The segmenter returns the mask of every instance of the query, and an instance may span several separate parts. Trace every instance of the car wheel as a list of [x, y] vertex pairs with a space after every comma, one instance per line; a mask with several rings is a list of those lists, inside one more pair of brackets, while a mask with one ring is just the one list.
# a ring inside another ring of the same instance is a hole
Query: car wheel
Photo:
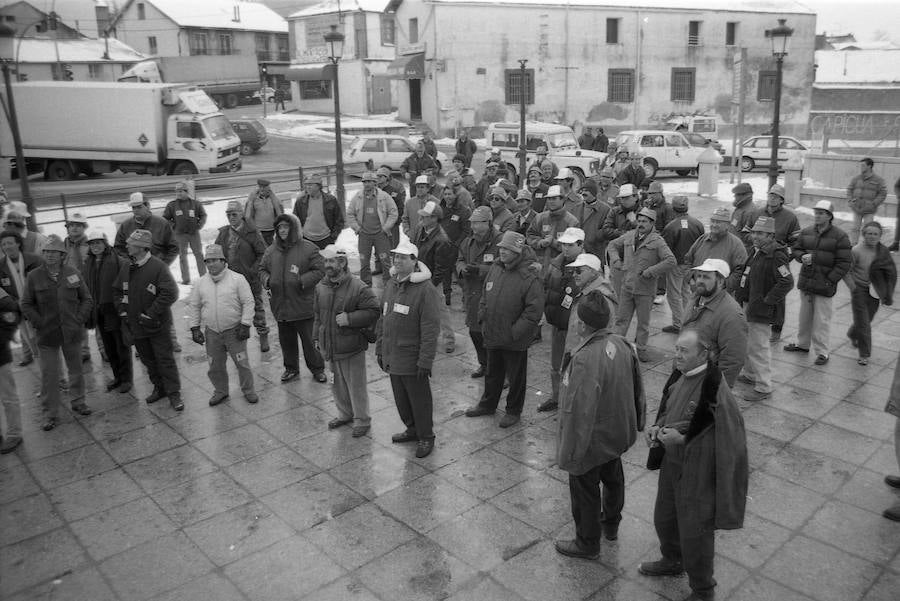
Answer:
[[240, 147], [240, 154], [246, 156], [252, 154], [254, 151], [253, 147], [248, 143], [242, 143]]
[[654, 159], [646, 159], [643, 163], [643, 168], [647, 177], [650, 178], [655, 178], [658, 170], [658, 165]]
[[691, 171], [690, 169], [677, 169], [679, 170], [675, 170], [676, 174], [682, 177], [686, 177], [690, 175]]
[[755, 163], [753, 159], [747, 156], [743, 156], [740, 161], [740, 165], [741, 171], [745, 172], [749, 172], [755, 168]]

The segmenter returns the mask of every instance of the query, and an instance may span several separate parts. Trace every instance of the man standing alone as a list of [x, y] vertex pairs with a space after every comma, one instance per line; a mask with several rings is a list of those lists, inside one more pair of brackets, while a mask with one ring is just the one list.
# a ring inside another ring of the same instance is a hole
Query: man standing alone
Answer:
[[869, 156], [860, 160], [860, 174], [852, 179], [847, 189], [847, 198], [850, 206], [854, 213], [854, 222], [850, 236], [851, 244], [855, 245], [859, 237], [861, 226], [873, 220], [878, 207], [885, 201], [887, 192], [885, 181], [873, 172], [874, 162]]
[[563, 555], [589, 559], [597, 558], [602, 533], [607, 540], [616, 540], [625, 497], [625, 480], [621, 457], [634, 443], [637, 431], [643, 431], [645, 419], [645, 402], [638, 360], [632, 347], [624, 338], [610, 332], [608, 326], [611, 312], [607, 299], [596, 289], [580, 300], [577, 309], [580, 320], [579, 335], [584, 339], [566, 358], [563, 368], [563, 384], [560, 396], [557, 461], [559, 468], [568, 472], [572, 515], [575, 523], [576, 539], [555, 542], [555, 549]]

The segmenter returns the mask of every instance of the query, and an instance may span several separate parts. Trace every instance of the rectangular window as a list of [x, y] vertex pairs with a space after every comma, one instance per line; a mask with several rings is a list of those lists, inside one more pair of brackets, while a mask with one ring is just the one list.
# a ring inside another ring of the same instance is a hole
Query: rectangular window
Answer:
[[289, 41], [289, 37], [282, 35], [277, 35], [276, 40], [278, 56], [278, 61], [290, 61]]
[[88, 63], [89, 73], [89, 78], [93, 80], [103, 79], [102, 78], [103, 65], [98, 63]]
[[219, 47], [219, 51], [221, 55], [229, 55], [233, 54], [233, 39], [231, 33], [221, 33], [218, 35]]
[[145, 9], [145, 5], [142, 3], [138, 3], [137, 6], [137, 16], [138, 20], [145, 20], [146, 18]]
[[190, 51], [191, 55], [209, 55], [208, 42], [206, 33], [190, 33]]
[[270, 37], [268, 33], [255, 33], [255, 45], [257, 53], [268, 53], [269, 49]]
[[408, 38], [410, 44], [415, 44], [419, 42], [418, 19], [416, 18], [409, 19]]
[[634, 101], [634, 69], [609, 69], [608, 74], [608, 102], [630, 103]]
[[158, 52], [157, 40], [156, 36], [148, 36], [148, 50], [151, 55], [156, 55]]
[[701, 34], [701, 21], [689, 21], [688, 46], [698, 46], [702, 45]]
[[737, 43], [737, 38], [738, 22], [726, 22], [726, 37], [725, 42], [726, 46], [735, 46]]
[[315, 80], [311, 81], [299, 81], [299, 90], [301, 99], [309, 100], [322, 99], [327, 99], [332, 97], [331, 84], [331, 80]]
[[777, 75], [777, 71], [760, 71], [759, 75], [757, 91], [757, 101], [774, 101]]
[[387, 13], [381, 15], [381, 45], [396, 45], [396, 34], [395, 13]]
[[523, 75], [520, 69], [509, 69], [505, 71], [505, 104], [510, 105], [520, 105], [524, 93], [524, 98], [525, 104], [534, 104], [534, 69], [525, 69], [523, 82]]
[[606, 18], [606, 44], [619, 44], [619, 25], [620, 19], [616, 18]]
[[671, 101], [693, 102], [695, 98], [695, 68], [673, 68], [671, 72]]

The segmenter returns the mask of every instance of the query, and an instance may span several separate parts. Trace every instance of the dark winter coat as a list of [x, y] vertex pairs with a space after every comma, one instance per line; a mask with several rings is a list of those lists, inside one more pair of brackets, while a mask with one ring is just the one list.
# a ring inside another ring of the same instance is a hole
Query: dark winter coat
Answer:
[[126, 276], [130, 262], [117, 254], [107, 245], [103, 253], [99, 256], [90, 253], [85, 262], [84, 277], [89, 291], [94, 301], [87, 324], [87, 328], [95, 328], [102, 314], [105, 331], [115, 331], [120, 328], [120, 321], [114, 298], [114, 286], [116, 282]]
[[56, 347], [66, 343], [78, 341], [83, 338], [84, 326], [90, 313], [93, 302], [81, 273], [76, 269], [68, 265], [61, 265], [56, 282], [51, 277], [45, 264], [29, 272], [25, 282], [25, 292], [21, 300], [22, 313], [35, 328], [38, 345]]
[[420, 157], [414, 152], [405, 159], [400, 166], [400, 170], [404, 173], [408, 173], [410, 177], [410, 181], [414, 183], [415, 177], [426, 174], [426, 170], [431, 169], [435, 175], [438, 170], [436, 160], [426, 152]]
[[889, 306], [892, 305], [893, 297], [897, 282], [897, 271], [896, 266], [887, 248], [883, 244], [879, 243], [876, 249], [876, 255], [869, 269], [869, 280], [872, 287], [876, 292], [883, 305]]
[[455, 142], [455, 150], [458, 155], [462, 155], [465, 159], [464, 163], [466, 167], [470, 167], [472, 159], [477, 151], [477, 145], [470, 137], [465, 140], [459, 139]]
[[[316, 245], [300, 236], [300, 221], [294, 214], [282, 214], [277, 217], [274, 224], [276, 235], [272, 245], [268, 247], [260, 262], [259, 272], [261, 280], [271, 292], [270, 304], [275, 321], [298, 321], [314, 318], [313, 304], [315, 288], [324, 275], [324, 262]], [[282, 240], [277, 233], [278, 225], [283, 222], [290, 223], [290, 229], [286, 240]]]
[[611, 210], [611, 206], [602, 200], [596, 200], [591, 203], [585, 202], [581, 222], [581, 228], [585, 233], [584, 248], [584, 252], [593, 254], [605, 262], [605, 255], [608, 242], [605, 239], [603, 232], [603, 226], [607, 217]]
[[[799, 290], [820, 296], [833, 297], [837, 290], [837, 285], [850, 269], [852, 260], [851, 245], [848, 235], [841, 229], [829, 224], [821, 233], [814, 225], [803, 229], [792, 251], [792, 257], [801, 263], [798, 285]], [[812, 254], [812, 265], [802, 265], [801, 256], [808, 253]]]
[[478, 312], [485, 279], [491, 267], [499, 256], [499, 249], [498, 244], [503, 236], [490, 229], [484, 239], [477, 238], [474, 234], [463, 240], [460, 245], [456, 265], [456, 269], [463, 292], [463, 296], [466, 313], [465, 323], [470, 331], [481, 332], [481, 326], [478, 319]]
[[420, 262], [427, 266], [431, 273], [431, 281], [436, 285], [441, 285], [446, 275], [452, 272], [457, 256], [457, 249], [450, 241], [440, 225], [427, 232], [420, 226], [413, 240], [419, 251], [418, 258]]
[[547, 322], [556, 328], [563, 330], [567, 329], [571, 310], [575, 298], [579, 295], [580, 291], [574, 280], [572, 269], [568, 269], [567, 265], [575, 260], [573, 259], [568, 260], [562, 253], [551, 261], [544, 276], [545, 304], [544, 312]]
[[117, 232], [114, 245], [116, 252], [125, 259], [129, 259], [126, 247], [126, 242], [131, 233], [138, 229], [150, 230], [152, 237], [151, 255], [163, 261], [167, 265], [171, 265], [179, 253], [178, 246], [174, 239], [173, 231], [169, 222], [162, 218], [152, 214], [143, 225], [138, 225], [134, 217], [130, 217], [121, 223]]
[[397, 223], [399, 223], [400, 219], [403, 215], [407, 196], [405, 186], [400, 182], [392, 178], [389, 178], [385, 185], [379, 188], [390, 196], [396, 205], [398, 213], [398, 218]]
[[[237, 230], [228, 225], [219, 228], [215, 243], [222, 247], [228, 261], [228, 268], [235, 272], [244, 275], [253, 290], [259, 287], [259, 263], [267, 248], [264, 240], [261, 235], [252, 224], [244, 219]], [[233, 238], [236, 239], [235, 257], [231, 257], [229, 254]]]
[[[577, 218], [567, 211], [563, 210], [555, 214], [549, 210], [541, 213], [537, 216], [526, 234], [527, 245], [532, 248], [538, 260], [541, 264], [542, 272], [546, 271], [551, 260], [561, 253], [561, 248], [557, 237], [570, 227], [579, 227], [579, 222]], [[550, 245], [544, 248], [539, 248], [541, 241], [548, 236], [552, 237]]]
[[[363, 330], [375, 324], [380, 314], [379, 301], [373, 290], [356, 277], [345, 272], [336, 282], [325, 277], [316, 285], [314, 301], [315, 320], [313, 337], [319, 344], [324, 359], [329, 361], [346, 359], [366, 350], [369, 345]], [[347, 313], [349, 326], [338, 326], [335, 319], [339, 313]]]
[[440, 301], [438, 289], [431, 283], [431, 272], [420, 261], [411, 276], [400, 283], [394, 276], [386, 283], [382, 298], [382, 313], [376, 327], [377, 340], [374, 354], [381, 357], [384, 370], [393, 375], [416, 375], [419, 368], [431, 370], [435, 356], [440, 325]]
[[532, 266], [534, 254], [530, 248], [523, 246], [523, 252], [509, 264], [502, 263], [498, 257], [486, 276], [479, 308], [479, 318], [486, 348], [521, 351], [527, 350], [535, 336], [544, 308], [544, 296], [542, 284]]
[[[0, 289], [4, 290], [8, 295], [19, 301], [21, 294], [16, 288], [12, 278], [10, 260], [6, 255], [0, 258]], [[42, 257], [35, 254], [20, 252], [19, 262], [24, 261], [24, 275], [22, 283], [24, 293], [24, 286], [26, 278], [30, 272], [44, 264]]]
[[441, 201], [441, 206], [443, 210], [443, 217], [440, 222], [440, 224], [451, 243], [457, 248], [460, 242], [470, 234], [470, 225], [469, 218], [471, 215], [471, 210], [457, 200], [453, 205], [449, 208], [444, 200]]
[[202, 230], [205, 225], [207, 218], [207, 214], [202, 204], [194, 199], [188, 198], [183, 200], [175, 199], [169, 202], [166, 206], [163, 213], [163, 219], [167, 220], [171, 225], [175, 233], [186, 234], [193, 234]]
[[685, 317], [682, 323], [682, 328], [692, 327], [700, 332], [702, 338], [710, 342], [710, 354], [717, 359], [718, 368], [722, 371], [729, 386], [733, 386], [746, 360], [747, 352], [747, 337], [748, 327], [742, 311], [736, 300], [725, 290], [721, 289], [705, 301], [701, 306], [698, 302], [699, 297], [695, 294], [690, 305], [685, 307]]
[[642, 167], [634, 167], [630, 163], [620, 171], [616, 177], [615, 181], [617, 185], [621, 186], [629, 183], [634, 185], [635, 189], [639, 189], [646, 178], [646, 173]]
[[[322, 191], [323, 200], [322, 202], [325, 221], [330, 231], [330, 237], [331, 241], [336, 240], [344, 228], [345, 222], [345, 217], [343, 208], [334, 195]], [[302, 227], [306, 223], [309, 204], [309, 196], [305, 191], [298, 195], [293, 208], [293, 212], [299, 219]]]
[[[632, 230], [636, 227], [636, 216], [638, 210], [637, 206], [628, 211], [621, 206], [617, 205], [612, 207], [604, 222], [602, 230], [604, 240], [608, 243], [617, 238]], [[635, 219], [628, 219], [629, 214], [635, 217]]]
[[[120, 317], [123, 313], [132, 338], [137, 339], [160, 335], [169, 336], [168, 328], [172, 320], [171, 307], [179, 297], [179, 290], [167, 265], [152, 255], [141, 267], [131, 263], [127, 270], [123, 270], [113, 287], [115, 304]], [[155, 323], [141, 323], [140, 318], [142, 312]]]
[[790, 271], [790, 257], [786, 248], [774, 241], [752, 252], [743, 270], [743, 274], [734, 293], [735, 300], [743, 306], [747, 322], [771, 324], [774, 318], [776, 305], [784, 300], [794, 284], [793, 276]]
[[685, 264], [686, 260], [685, 258], [688, 252], [696, 241], [705, 234], [705, 228], [699, 220], [685, 213], [675, 215], [677, 216], [665, 227], [662, 233], [662, 237], [671, 250], [675, 257], [676, 261], [679, 265]]

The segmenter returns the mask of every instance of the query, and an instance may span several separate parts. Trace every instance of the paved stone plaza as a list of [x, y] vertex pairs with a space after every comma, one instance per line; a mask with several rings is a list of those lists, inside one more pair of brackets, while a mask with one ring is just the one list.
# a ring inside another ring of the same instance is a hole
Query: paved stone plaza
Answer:
[[[260, 359], [255, 333], [249, 344], [261, 402], [250, 406], [240, 396], [234, 372], [231, 402], [210, 409], [205, 354], [183, 331], [180, 364], [186, 410], [178, 415], [164, 401], [148, 407], [142, 400], [151, 388], [139, 366], [132, 394], [104, 393], [104, 374], [95, 349], [88, 381], [92, 417], [66, 417], [52, 433], [39, 429], [36, 365], [15, 369], [24, 408], [25, 442], [16, 453], [0, 457], [0, 596], [4, 600], [122, 601], [207, 599], [217, 601], [345, 600], [566, 601], [578, 599], [635, 601], [680, 600], [689, 594], [686, 577], [651, 579], [637, 574], [638, 563], [659, 555], [652, 520], [657, 474], [643, 468], [648, 450], [641, 439], [624, 457], [627, 486], [625, 514], [617, 542], [605, 542], [598, 562], [566, 558], [553, 551], [554, 539], [573, 536], [566, 474], [555, 467], [556, 416], [534, 412], [550, 391], [548, 326], [541, 343], [531, 348], [524, 420], [506, 431], [495, 426], [499, 416], [470, 419], [461, 413], [479, 397], [483, 383], [468, 376], [476, 366], [455, 291], [453, 313], [458, 349], [451, 356], [439, 352], [434, 371], [436, 449], [429, 458], [414, 459], [414, 445], [391, 445], [390, 435], [401, 430], [387, 378], [377, 367], [370, 349], [368, 363], [373, 422], [369, 436], [353, 440], [348, 427], [329, 432], [325, 424], [336, 415], [328, 386], [315, 383], [308, 372], [286, 386], [278, 383], [282, 368], [277, 338], [270, 356]], [[897, 470], [892, 439], [894, 420], [883, 411], [900, 343], [900, 313], [883, 307], [874, 321], [874, 352], [869, 366], [861, 367], [844, 333], [851, 320], [848, 291], [842, 285], [835, 300], [831, 361], [825, 367], [812, 366], [813, 357], [774, 350], [776, 391], [770, 400], [755, 405], [742, 401], [752, 465], [745, 529], [717, 534], [717, 599], [740, 601], [896, 601], [900, 595], [900, 525], [882, 518], [880, 512], [900, 499], [881, 479]], [[667, 305], [653, 307], [651, 341], [659, 359], [644, 366], [651, 420], [670, 366], [674, 336], [659, 332], [669, 322]], [[785, 340], [792, 340], [797, 321], [799, 294], [789, 294]], [[692, 213], [704, 220], [716, 202], [693, 200]]]

